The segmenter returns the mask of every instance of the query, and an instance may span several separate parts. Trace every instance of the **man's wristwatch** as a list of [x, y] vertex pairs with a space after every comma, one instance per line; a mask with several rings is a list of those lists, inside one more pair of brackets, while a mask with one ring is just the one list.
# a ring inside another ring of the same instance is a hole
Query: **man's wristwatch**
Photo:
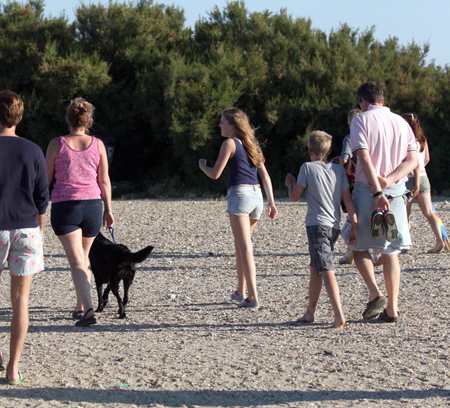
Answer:
[[373, 194], [374, 199], [375, 198], [385, 193], [382, 192], [384, 191], [379, 191]]

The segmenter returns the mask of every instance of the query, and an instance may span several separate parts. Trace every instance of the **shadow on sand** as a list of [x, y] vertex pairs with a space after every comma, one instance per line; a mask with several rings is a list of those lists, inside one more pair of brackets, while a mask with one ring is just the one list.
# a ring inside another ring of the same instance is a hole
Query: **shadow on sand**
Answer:
[[125, 390], [116, 388], [107, 390], [68, 388], [25, 388], [25, 384], [15, 389], [5, 389], [7, 383], [3, 383], [0, 387], [2, 397], [21, 399], [32, 401], [40, 399], [65, 402], [66, 403], [77, 402], [106, 404], [111, 403], [145, 405], [151, 403], [156, 403], [171, 407], [189, 406], [193, 405], [202, 406], [221, 406], [225, 407], [238, 406], [270, 405], [320, 401], [324, 402], [339, 403], [339, 401], [359, 401], [363, 400], [375, 402], [394, 400], [416, 400], [419, 405], [421, 400], [436, 397], [450, 399], [450, 391], [446, 389], [411, 390], [375, 391], [321, 391], [317, 390], [305, 391], [226, 391], [204, 390], [197, 391]]

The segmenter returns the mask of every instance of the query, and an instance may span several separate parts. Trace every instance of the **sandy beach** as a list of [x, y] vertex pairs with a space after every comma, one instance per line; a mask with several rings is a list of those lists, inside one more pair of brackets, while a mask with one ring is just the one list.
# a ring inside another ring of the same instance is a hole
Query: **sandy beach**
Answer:
[[[331, 329], [333, 311], [323, 288], [314, 324], [295, 323], [304, 311], [308, 300], [309, 258], [304, 224], [306, 202], [277, 201], [280, 216], [272, 223], [265, 213], [253, 235], [258, 287], [261, 306], [259, 310], [239, 310], [229, 297], [236, 284], [234, 248], [224, 200], [115, 200], [115, 239], [135, 252], [148, 244], [156, 247], [150, 257], [138, 266], [125, 319], [118, 319], [116, 299], [111, 294], [108, 306], [98, 316], [99, 324], [85, 328], [75, 327], [71, 314], [75, 304], [75, 294], [63, 248], [51, 229], [48, 215], [44, 248], [46, 270], [34, 277], [30, 302], [30, 325], [21, 361], [20, 369], [25, 379], [18, 387], [0, 381], [0, 407], [278, 407], [437, 407], [450, 405], [450, 332], [448, 300], [450, 296], [449, 253], [427, 254], [427, 250], [435, 245], [433, 235], [417, 204], [413, 204], [412, 223], [413, 248], [401, 257], [402, 273], [399, 306], [402, 321], [394, 325], [362, 320], [362, 312], [368, 299], [365, 285], [354, 265], [339, 266], [336, 260], [345, 253], [345, 245], [340, 238], [335, 249], [336, 272], [347, 325], [342, 329]], [[0, 346], [6, 362], [9, 356], [9, 326], [11, 311], [9, 300], [10, 278], [7, 270], [0, 278]], [[445, 226], [450, 227], [450, 203], [444, 198], [432, 197]], [[375, 269], [380, 286], [385, 294], [382, 267]], [[93, 305], [97, 307], [97, 294], [92, 286]]]

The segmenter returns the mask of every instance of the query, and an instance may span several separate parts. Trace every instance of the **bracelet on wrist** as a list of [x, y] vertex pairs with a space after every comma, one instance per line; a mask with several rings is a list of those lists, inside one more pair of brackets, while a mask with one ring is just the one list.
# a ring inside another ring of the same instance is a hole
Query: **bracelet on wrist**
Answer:
[[382, 192], [384, 191], [379, 191], [373, 194], [374, 199], [375, 198], [385, 193]]

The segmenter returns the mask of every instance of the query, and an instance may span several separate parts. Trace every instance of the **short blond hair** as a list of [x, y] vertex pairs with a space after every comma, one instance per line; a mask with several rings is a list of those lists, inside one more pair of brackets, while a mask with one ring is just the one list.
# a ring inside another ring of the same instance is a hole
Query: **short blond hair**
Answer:
[[348, 114], [348, 124], [351, 125], [351, 123], [354, 118], [355, 117], [361, 113], [361, 110], [356, 108], [351, 110], [350, 110]]
[[323, 131], [315, 130], [308, 135], [308, 149], [316, 156], [323, 158], [327, 156], [330, 152], [332, 140], [332, 136]]

